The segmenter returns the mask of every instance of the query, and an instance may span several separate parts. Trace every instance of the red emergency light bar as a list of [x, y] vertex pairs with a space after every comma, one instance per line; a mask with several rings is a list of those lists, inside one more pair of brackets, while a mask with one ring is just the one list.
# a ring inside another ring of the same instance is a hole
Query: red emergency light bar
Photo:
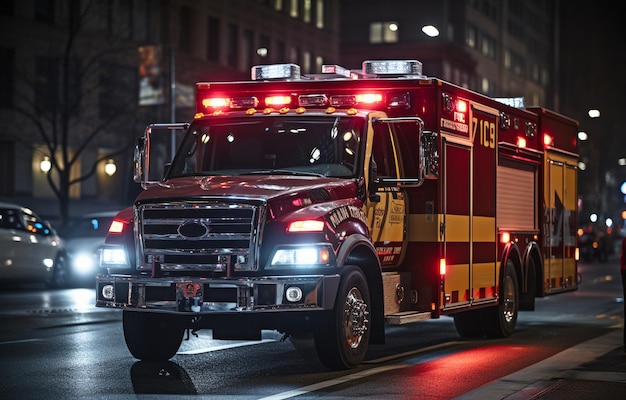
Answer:
[[[374, 104], [383, 102], [385, 98], [382, 93], [368, 93], [333, 95], [321, 94], [309, 94], [296, 96], [282, 95], [277, 95], [264, 97], [263, 104], [266, 107], [273, 107], [277, 108], [288, 107], [293, 105], [297, 107], [325, 107], [329, 105], [333, 107], [344, 108], [354, 107], [360, 105]], [[202, 110], [198, 110], [199, 113], [208, 112], [223, 111], [227, 109], [233, 110], [242, 109], [251, 109], [261, 107], [259, 100], [256, 96], [232, 98], [224, 97], [209, 97], [201, 99]], [[387, 104], [388, 108], [394, 108], [401, 107], [406, 108], [410, 107], [410, 94], [405, 92], [400, 93], [390, 93], [385, 96], [388, 98]]]

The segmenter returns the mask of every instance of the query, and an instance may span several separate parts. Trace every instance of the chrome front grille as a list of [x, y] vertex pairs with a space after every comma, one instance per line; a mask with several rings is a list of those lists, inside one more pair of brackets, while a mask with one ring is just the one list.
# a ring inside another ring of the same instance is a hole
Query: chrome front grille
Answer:
[[142, 247], [139, 259], [144, 260], [137, 268], [144, 270], [150, 270], [156, 267], [162, 271], [202, 271], [225, 272], [236, 270], [255, 270], [255, 246], [258, 240], [258, 229], [261, 212], [265, 208], [259, 204], [214, 202], [174, 202], [138, 205], [138, 219], [140, 236]]

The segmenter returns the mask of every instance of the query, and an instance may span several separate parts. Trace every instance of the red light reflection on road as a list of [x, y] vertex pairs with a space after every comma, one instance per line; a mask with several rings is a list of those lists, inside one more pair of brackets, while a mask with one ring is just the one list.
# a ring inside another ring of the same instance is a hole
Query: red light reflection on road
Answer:
[[[414, 385], [410, 385], [410, 396], [429, 395], [435, 393], [442, 398], [449, 398], [463, 394], [475, 388], [499, 379], [536, 362], [545, 357], [546, 352], [554, 352], [550, 349], [538, 346], [514, 345], [487, 345], [446, 355], [430, 361], [409, 368], [409, 375], [415, 379]], [[402, 386], [407, 387], [406, 383]]]

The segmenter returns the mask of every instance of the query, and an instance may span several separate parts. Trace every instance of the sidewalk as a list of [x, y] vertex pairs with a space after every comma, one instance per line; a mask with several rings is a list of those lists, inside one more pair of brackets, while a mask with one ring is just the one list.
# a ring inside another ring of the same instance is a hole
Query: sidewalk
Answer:
[[491, 399], [520, 400], [550, 400], [573, 399], [577, 400], [614, 399], [626, 399], [626, 356], [624, 352], [622, 338], [622, 329], [621, 325], [608, 334], [582, 343], [574, 347], [561, 352], [541, 362], [504, 377], [499, 380], [455, 398], [459, 400]]

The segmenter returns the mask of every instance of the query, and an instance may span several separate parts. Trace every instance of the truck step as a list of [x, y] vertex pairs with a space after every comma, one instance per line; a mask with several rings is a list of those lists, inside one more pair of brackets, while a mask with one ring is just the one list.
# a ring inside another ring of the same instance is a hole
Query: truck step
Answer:
[[404, 312], [399, 312], [385, 315], [385, 320], [387, 324], [394, 325], [401, 325], [409, 323], [431, 319], [431, 312], [406, 311]]

